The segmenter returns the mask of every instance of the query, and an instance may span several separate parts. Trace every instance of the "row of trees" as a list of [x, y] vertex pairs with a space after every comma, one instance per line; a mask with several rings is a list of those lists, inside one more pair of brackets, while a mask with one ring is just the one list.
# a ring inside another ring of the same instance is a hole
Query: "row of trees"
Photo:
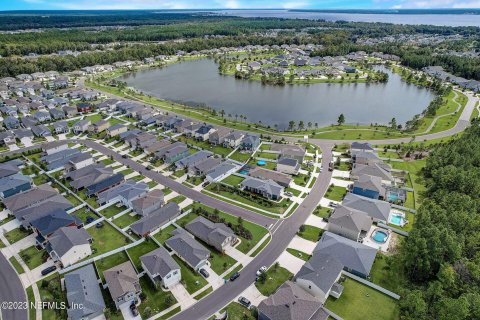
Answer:
[[475, 120], [472, 126], [466, 130], [463, 136], [434, 150], [428, 160], [424, 173], [427, 180], [427, 189], [424, 200], [416, 215], [416, 222], [401, 251], [409, 288], [400, 302], [404, 319], [453, 319], [457, 320], [480, 319], [480, 164], [480, 122]]

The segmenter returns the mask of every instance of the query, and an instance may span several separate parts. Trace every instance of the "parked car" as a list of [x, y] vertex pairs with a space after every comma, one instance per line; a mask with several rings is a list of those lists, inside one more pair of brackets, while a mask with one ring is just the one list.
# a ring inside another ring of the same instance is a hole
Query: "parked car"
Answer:
[[96, 220], [94, 219], [96, 218], [94, 218], [90, 216], [89, 215], [86, 219], [86, 223], [88, 224]]
[[126, 159], [127, 157], [128, 156], [124, 154], [123, 156], [122, 154], [122, 158]]
[[262, 266], [256, 273], [257, 276], [260, 276], [261, 274], [266, 272], [267, 270], [266, 266]]
[[199, 271], [201, 275], [202, 275], [206, 278], [210, 277], [209, 276], [208, 270], [207, 272], [205, 269], [200, 269]]
[[332, 171], [334, 170], [334, 162], [333, 161], [329, 163], [329, 169], [327, 170]]
[[238, 300], [240, 304], [244, 305], [247, 308], [249, 308], [251, 304], [251, 302], [246, 298], [242, 296], [240, 296]]
[[209, 185], [211, 183], [207, 181], [203, 183], [202, 186], [203, 187], [205, 187]]
[[288, 197], [294, 196], [293, 195], [293, 193], [291, 192], [285, 192], [284, 195]]
[[96, 224], [96, 228], [102, 228], [103, 226], [103, 222], [99, 222]]
[[235, 281], [240, 275], [240, 273], [239, 272], [235, 272], [230, 278], [230, 281]]
[[41, 275], [44, 276], [56, 270], [58, 268], [55, 266], [52, 266], [48, 267], [41, 271]]
[[339, 205], [338, 204], [334, 202], [330, 202], [329, 205], [330, 207], [335, 208]]
[[130, 309], [133, 316], [135, 317], [139, 315], [138, 309], [137, 308], [134, 302], [132, 302], [131, 306], [130, 304]]

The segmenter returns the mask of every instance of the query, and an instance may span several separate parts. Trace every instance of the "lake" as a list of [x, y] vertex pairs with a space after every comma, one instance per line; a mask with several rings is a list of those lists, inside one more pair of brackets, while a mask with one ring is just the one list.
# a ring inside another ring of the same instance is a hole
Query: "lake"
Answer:
[[176, 63], [167, 67], [143, 70], [124, 75], [119, 79], [127, 82], [128, 86], [134, 87], [146, 93], [163, 99], [187, 103], [205, 104], [217, 110], [224, 110], [227, 115], [245, 115], [250, 122], [261, 122], [272, 126], [277, 125], [279, 129], [285, 128], [290, 120], [316, 123], [320, 126], [326, 126], [335, 123], [341, 112], [345, 115], [347, 123], [358, 123], [363, 124], [378, 123], [387, 124], [394, 116], [398, 123], [404, 124], [408, 120], [425, 109], [434, 97], [434, 92], [402, 81], [401, 77], [387, 69], [383, 70], [389, 74], [388, 83], [356, 84], [321, 83], [307, 85], [303, 84], [279, 86], [263, 85], [259, 81], [239, 80], [231, 76], [220, 75], [214, 61], [210, 59], [201, 59]]

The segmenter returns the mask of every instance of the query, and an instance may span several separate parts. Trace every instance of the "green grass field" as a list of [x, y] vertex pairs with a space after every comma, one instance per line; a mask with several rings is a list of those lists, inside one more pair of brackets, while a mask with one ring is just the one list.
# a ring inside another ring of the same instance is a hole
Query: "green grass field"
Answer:
[[263, 295], [268, 296], [274, 293], [282, 284], [294, 275], [284, 268], [279, 266], [276, 268], [273, 266], [266, 271], [266, 280], [264, 284], [259, 281], [256, 282], [255, 285], [257, 288]]
[[118, 231], [111, 225], [104, 221], [103, 223], [103, 227], [99, 228], [93, 226], [87, 229], [87, 232], [93, 237], [92, 250], [94, 252], [93, 256], [108, 252], [112, 250], [120, 247], [130, 243], [130, 240]]

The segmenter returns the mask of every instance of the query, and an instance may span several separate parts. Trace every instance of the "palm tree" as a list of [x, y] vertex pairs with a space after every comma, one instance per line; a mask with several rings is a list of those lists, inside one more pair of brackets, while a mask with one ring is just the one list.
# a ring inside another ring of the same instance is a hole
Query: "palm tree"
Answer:
[[312, 126], [312, 122], [309, 121], [307, 124], [307, 125], [310, 130]]
[[295, 125], [295, 121], [291, 120], [290, 119], [288, 126], [289, 130], [292, 131]]
[[222, 118], [224, 117], [225, 113], [226, 112], [222, 109], [219, 113], [221, 114]]

